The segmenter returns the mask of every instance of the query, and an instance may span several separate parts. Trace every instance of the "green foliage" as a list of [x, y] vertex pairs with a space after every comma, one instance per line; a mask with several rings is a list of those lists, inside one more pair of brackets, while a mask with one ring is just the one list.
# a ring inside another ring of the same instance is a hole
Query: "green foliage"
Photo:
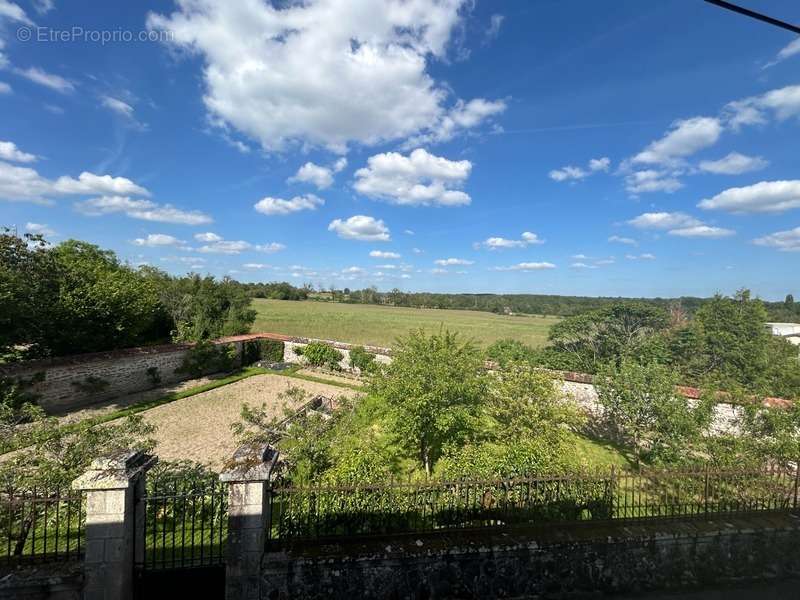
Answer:
[[44, 380], [44, 373], [38, 373], [29, 379], [5, 377], [0, 377], [0, 452], [4, 452], [13, 448], [27, 432], [22, 426], [42, 418], [44, 414], [43, 410], [37, 406], [39, 395], [30, 390], [36, 383]]
[[496, 363], [501, 367], [504, 367], [511, 363], [532, 362], [535, 354], [534, 349], [517, 340], [507, 338], [495, 342], [486, 349], [486, 355], [487, 359]]
[[295, 353], [303, 356], [310, 365], [318, 367], [326, 367], [332, 370], [340, 370], [339, 362], [343, 359], [343, 354], [332, 346], [322, 342], [312, 342], [301, 348], [295, 348]]
[[213, 471], [206, 466], [189, 460], [180, 460], [178, 461], [159, 461], [147, 474], [147, 482], [148, 492], [157, 495], [159, 491], [170, 490], [179, 490], [186, 493], [195, 493], [204, 489], [208, 489], [215, 485], [218, 481], [219, 474]]
[[661, 353], [657, 347], [653, 347], [653, 336], [659, 332], [665, 330], [668, 324], [668, 316], [666, 310], [642, 303], [629, 302], [620, 302], [601, 309], [565, 319], [551, 327], [549, 338], [554, 348], [559, 352], [572, 355], [581, 370], [592, 373], [605, 363], [635, 357], [642, 362], [648, 362]]
[[172, 319], [174, 326], [172, 336], [175, 341], [198, 341], [247, 333], [255, 320], [256, 314], [250, 307], [251, 299], [241, 285], [228, 278], [218, 281], [211, 276], [203, 277], [195, 274], [182, 278], [174, 278], [161, 274], [155, 274], [160, 280], [160, 300]]
[[349, 359], [351, 368], [355, 368], [359, 370], [360, 373], [367, 374], [373, 371], [376, 367], [375, 354], [367, 351], [363, 346], [352, 346], [349, 352]]
[[250, 365], [262, 360], [271, 363], [282, 362], [284, 353], [284, 344], [281, 340], [261, 339], [250, 341], [243, 343], [243, 351], [242, 362], [243, 366]]
[[461, 343], [457, 335], [446, 331], [429, 336], [420, 330], [398, 340], [391, 364], [377, 374], [370, 384], [370, 394], [382, 402], [389, 419], [391, 430], [399, 445], [416, 458], [429, 475], [447, 444], [459, 445], [476, 429], [479, 406], [485, 394], [486, 386], [482, 353], [470, 342]]
[[155, 388], [159, 386], [162, 382], [162, 380], [159, 368], [155, 366], [151, 366], [146, 369], [146, 375], [152, 387]]
[[176, 369], [176, 373], [186, 374], [194, 378], [213, 373], [228, 372], [232, 371], [236, 365], [236, 350], [234, 346], [229, 344], [218, 344], [208, 341], [200, 341], [188, 350], [180, 366]]
[[604, 409], [608, 428], [618, 441], [627, 446], [633, 454], [638, 465], [643, 460], [665, 464], [696, 460], [701, 449], [702, 436], [712, 420], [713, 398], [707, 393], [694, 407], [684, 395], [676, 393], [677, 376], [675, 372], [657, 363], [640, 364], [632, 360], [624, 359], [617, 365], [608, 365], [597, 378], [596, 386], [600, 402]]
[[80, 381], [75, 381], [70, 384], [81, 393], [87, 396], [92, 396], [103, 393], [110, 385], [110, 382], [102, 378], [90, 374]]

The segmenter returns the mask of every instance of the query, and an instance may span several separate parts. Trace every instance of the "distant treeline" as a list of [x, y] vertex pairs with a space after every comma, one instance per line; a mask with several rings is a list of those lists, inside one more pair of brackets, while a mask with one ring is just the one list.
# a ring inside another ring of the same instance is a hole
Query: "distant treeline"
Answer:
[[[528, 294], [458, 294], [436, 293], [407, 293], [396, 289], [388, 292], [380, 292], [373, 288], [351, 290], [334, 291], [332, 298], [338, 301], [353, 303], [378, 304], [419, 308], [475, 310], [503, 314], [522, 314], [547, 315], [568, 317], [611, 306], [622, 301], [636, 301], [666, 309], [677, 306], [690, 315], [712, 299], [686, 296], [675, 298], [644, 298], [594, 297]], [[772, 321], [792, 321], [800, 319], [800, 305], [789, 294], [784, 302], [763, 302]]]

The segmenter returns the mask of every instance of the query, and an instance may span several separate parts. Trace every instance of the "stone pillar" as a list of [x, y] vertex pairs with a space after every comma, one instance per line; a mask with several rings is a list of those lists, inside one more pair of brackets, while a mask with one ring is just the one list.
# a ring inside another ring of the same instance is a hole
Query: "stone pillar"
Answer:
[[265, 549], [266, 529], [270, 521], [270, 495], [273, 470], [278, 458], [278, 451], [269, 445], [241, 446], [235, 453], [228, 469], [220, 475], [220, 480], [229, 484], [228, 499], [228, 530], [226, 564], [226, 600], [258, 600], [260, 595], [260, 577], [261, 559]]
[[141, 494], [144, 484], [144, 473], [157, 462], [156, 458], [137, 451], [125, 451], [114, 456], [95, 459], [87, 472], [72, 483], [73, 489], [86, 492], [86, 541], [84, 562], [85, 578], [83, 599], [88, 600], [129, 600], [133, 598], [133, 583], [134, 551], [143, 552], [143, 535], [137, 536], [137, 526], [142, 529], [145, 521], [135, 518], [137, 489]]

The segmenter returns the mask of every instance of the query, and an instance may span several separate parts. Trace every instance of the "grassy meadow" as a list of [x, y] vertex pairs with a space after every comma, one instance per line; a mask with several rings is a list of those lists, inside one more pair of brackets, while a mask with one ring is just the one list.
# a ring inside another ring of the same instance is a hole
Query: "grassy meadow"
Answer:
[[486, 346], [499, 339], [512, 338], [536, 347], [546, 344], [548, 330], [559, 318], [523, 315], [519, 316], [508, 316], [476, 311], [425, 309], [309, 301], [290, 301], [254, 299], [253, 306], [259, 314], [251, 331], [328, 339], [359, 344], [391, 346], [396, 338], [415, 328], [436, 331], [442, 326], [473, 340], [482, 346]]

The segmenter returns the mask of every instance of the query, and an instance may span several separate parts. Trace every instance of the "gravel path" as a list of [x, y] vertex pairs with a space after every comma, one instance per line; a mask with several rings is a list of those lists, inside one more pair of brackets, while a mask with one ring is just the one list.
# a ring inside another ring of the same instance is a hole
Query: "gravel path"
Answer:
[[203, 463], [218, 470], [229, 459], [236, 447], [230, 428], [231, 424], [239, 420], [242, 403], [258, 406], [264, 402], [275, 415], [282, 414], [282, 401], [277, 397], [290, 386], [301, 387], [312, 395], [321, 394], [329, 397], [354, 396], [357, 392], [339, 387], [274, 375], [258, 375], [216, 389], [179, 400], [139, 413], [150, 423], [156, 426], [157, 430], [154, 436], [157, 442], [155, 453], [163, 460], [188, 459]]

